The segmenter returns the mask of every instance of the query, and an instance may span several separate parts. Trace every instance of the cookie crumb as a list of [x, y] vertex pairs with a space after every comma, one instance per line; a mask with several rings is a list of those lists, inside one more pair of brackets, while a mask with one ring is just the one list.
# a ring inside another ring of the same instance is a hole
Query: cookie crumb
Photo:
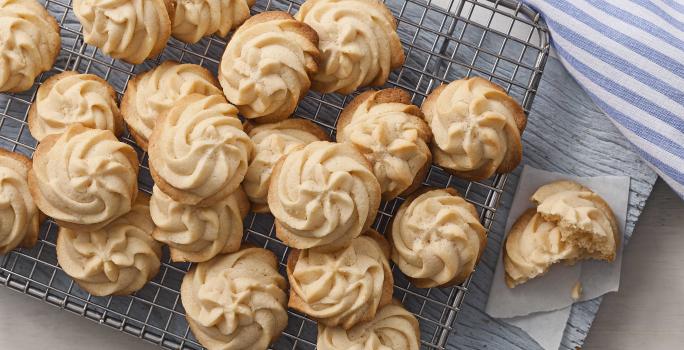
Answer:
[[571, 296], [573, 300], [577, 301], [580, 297], [582, 294], [582, 286], [580, 282], [581, 281], [577, 281], [575, 285], [573, 287], [571, 291]]

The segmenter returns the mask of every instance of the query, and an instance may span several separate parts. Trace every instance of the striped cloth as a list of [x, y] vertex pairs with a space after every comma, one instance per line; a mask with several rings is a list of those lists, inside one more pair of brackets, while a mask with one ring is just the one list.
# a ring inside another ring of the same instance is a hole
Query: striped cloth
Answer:
[[541, 13], [551, 32], [552, 43], [564, 65], [595, 102], [612, 120], [646, 162], [684, 199], [684, 0], [523, 0]]

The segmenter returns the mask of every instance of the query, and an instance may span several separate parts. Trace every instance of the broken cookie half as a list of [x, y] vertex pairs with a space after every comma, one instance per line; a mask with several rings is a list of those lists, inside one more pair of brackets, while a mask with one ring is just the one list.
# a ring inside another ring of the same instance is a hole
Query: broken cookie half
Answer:
[[561, 263], [572, 265], [582, 259], [592, 259], [614, 261], [620, 240], [620, 235], [616, 219], [609, 205], [598, 195], [588, 188], [571, 181], [558, 181], [542, 186], [532, 195], [531, 200], [537, 207], [533, 209], [529, 209], [520, 216], [512, 227], [505, 241], [503, 257], [504, 261], [506, 284], [511, 288], [546, 273], [552, 264]]

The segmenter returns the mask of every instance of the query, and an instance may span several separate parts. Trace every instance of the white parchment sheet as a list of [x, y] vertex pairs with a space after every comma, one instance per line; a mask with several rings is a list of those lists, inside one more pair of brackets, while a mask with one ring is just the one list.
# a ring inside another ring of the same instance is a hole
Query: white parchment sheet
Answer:
[[[617, 291], [619, 286], [623, 244], [620, 244], [615, 262], [610, 263], [599, 261], [584, 261], [573, 266], [554, 265], [546, 275], [537, 278], [511, 289], [506, 286], [504, 278], [504, 269], [501, 256], [499, 257], [485, 312], [494, 317], [501, 319], [524, 330], [546, 349], [558, 349], [570, 311], [570, 307], [574, 301], [571, 296], [572, 287], [580, 280], [583, 291], [579, 301], [593, 299], [609, 292]], [[526, 165], [522, 172], [506, 225], [506, 234], [517, 218], [526, 210], [535, 206], [528, 200], [541, 185], [560, 180], [572, 180], [590, 188], [605, 199], [614, 212], [621, 232], [624, 233], [630, 184], [630, 178], [625, 176], [579, 177], [540, 170]]]

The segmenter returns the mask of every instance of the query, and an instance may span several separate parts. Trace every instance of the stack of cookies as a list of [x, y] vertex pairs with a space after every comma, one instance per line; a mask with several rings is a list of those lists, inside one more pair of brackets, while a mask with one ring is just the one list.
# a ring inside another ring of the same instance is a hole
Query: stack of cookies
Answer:
[[505, 271], [505, 280], [508, 287], [513, 288], [532, 279], [545, 274], [553, 264], [561, 263], [572, 266], [579, 261], [589, 259], [613, 261], [616, 256], [621, 237], [615, 215], [606, 201], [592, 190], [575, 182], [565, 180], [550, 183], [542, 186], [530, 198], [537, 208], [526, 210], [514, 223], [505, 241], [503, 259]]
[[[392, 297], [394, 280], [390, 260], [420, 289], [460, 284], [473, 272], [488, 238], [475, 207], [452, 189], [426, 188], [422, 185], [433, 163], [464, 179], [477, 180], [515, 169], [522, 157], [521, 135], [527, 119], [521, 107], [500, 87], [482, 78], [463, 79], [434, 89], [420, 108], [412, 103], [412, 95], [400, 89], [369, 89], [350, 100], [338, 119], [336, 142], [313, 122], [290, 117], [310, 89], [323, 93], [351, 94], [361, 88], [385, 85], [392, 70], [401, 67], [405, 59], [394, 17], [380, 0], [307, 0], [294, 17], [285, 12], [267, 12], [248, 18], [253, 0], [183, 2], [156, 0], [127, 0], [116, 2], [74, 0], [73, 10], [83, 26], [84, 40], [112, 57], [136, 64], [160, 53], [170, 35], [190, 44], [214, 33], [224, 37], [235, 28], [218, 68], [218, 78], [201, 66], [167, 61], [130, 81], [119, 106], [115, 92], [106, 81], [94, 75], [63, 72], [42, 83], [29, 114], [30, 133], [40, 142], [32, 161], [9, 152], [0, 152], [0, 204], [0, 217], [11, 217], [12, 226], [0, 225], [0, 253], [35, 243], [43, 212], [60, 226], [57, 249], [60, 266], [84, 289], [94, 295], [124, 295], [140, 289], [159, 271], [162, 246], [168, 246], [172, 261], [195, 263], [182, 282], [181, 295], [191, 329], [199, 341], [210, 349], [266, 349], [287, 327], [287, 306], [308, 316], [319, 323], [319, 349], [420, 349], [420, 331], [417, 319]], [[46, 52], [26, 59], [35, 65], [13, 70], [12, 60], [0, 60], [0, 91], [18, 91], [30, 87], [39, 72], [49, 69], [60, 46], [54, 21], [35, 0], [0, 0], [0, 9], [18, 16], [0, 16], [0, 43], [21, 39], [1, 29], [9, 25], [29, 32], [30, 44]], [[265, 249], [242, 244], [243, 220], [250, 210], [275, 216], [275, 235], [291, 250], [286, 265], [287, 279], [280, 275], [276, 255]], [[138, 154], [133, 146], [118, 140], [125, 126], [141, 151], [148, 151], [150, 172], [155, 183], [151, 196], [138, 192]], [[405, 197], [386, 236], [372, 230], [381, 202]], [[33, 17], [18, 15], [35, 9]]]

